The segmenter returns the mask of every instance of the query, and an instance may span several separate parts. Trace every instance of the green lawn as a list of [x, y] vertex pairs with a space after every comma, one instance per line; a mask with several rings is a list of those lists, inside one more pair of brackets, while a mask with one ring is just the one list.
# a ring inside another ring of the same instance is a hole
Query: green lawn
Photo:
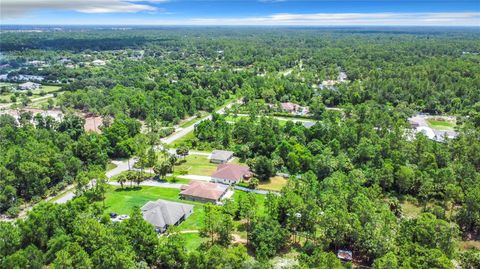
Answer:
[[109, 162], [107, 165], [106, 171], [109, 171], [116, 168], [118, 166], [116, 164]]
[[285, 177], [276, 176], [271, 178], [270, 179], [268, 182], [262, 182], [258, 185], [258, 189], [268, 190], [275, 191], [280, 191], [287, 183], [287, 179], [283, 178]]
[[35, 95], [39, 95], [41, 92], [50, 93], [59, 91], [61, 87], [59, 86], [44, 85], [40, 88], [42, 89], [34, 90], [31, 92]]
[[433, 118], [426, 119], [427, 122], [431, 128], [439, 130], [453, 130], [455, 126], [455, 123], [446, 119], [434, 118]]
[[[258, 215], [262, 215], [265, 214], [265, 204], [266, 196], [264, 195], [258, 194], [254, 194], [256, 199], [256, 205], [257, 213]], [[240, 196], [244, 196], [248, 195], [248, 193], [243, 191], [235, 190], [235, 192], [232, 198], [235, 200], [239, 199]]]
[[174, 173], [178, 175], [182, 170], [187, 172], [187, 174], [195, 175], [210, 176], [216, 169], [218, 165], [211, 163], [207, 156], [199, 155], [192, 155], [185, 156], [185, 160], [179, 160], [180, 165], [176, 165], [174, 169]]
[[[130, 189], [122, 189], [119, 187], [109, 186], [106, 194], [105, 195], [105, 212], [107, 213], [114, 212], [118, 214], [131, 214], [131, 210], [136, 206], [141, 207], [149, 201], [154, 201], [160, 199], [190, 204], [194, 205], [194, 210], [193, 214], [178, 226], [178, 231], [194, 231], [202, 229], [204, 215], [203, 210], [203, 204], [201, 203], [183, 200], [179, 199], [179, 194], [180, 190], [171, 188], [151, 187], [141, 187]], [[185, 246], [188, 251], [193, 250], [197, 248], [208, 239], [200, 237], [199, 233], [193, 232], [195, 233], [182, 233], [181, 235], [185, 240]], [[256, 208], [259, 216], [265, 214], [265, 195], [254, 194], [257, 202]], [[247, 196], [246, 192], [236, 190], [233, 199], [239, 199], [240, 196]], [[236, 225], [239, 226], [241, 222], [235, 221]], [[241, 231], [236, 233], [242, 234]]]
[[109, 213], [114, 212], [118, 214], [131, 214], [131, 210], [136, 206], [141, 207], [149, 201], [155, 201], [159, 199], [167, 200], [177, 202], [186, 203], [194, 205], [194, 213], [189, 218], [179, 225], [180, 230], [193, 230], [200, 229], [203, 216], [203, 204], [179, 199], [179, 189], [170, 188], [154, 187], [143, 186], [130, 189], [110, 186], [105, 196], [105, 212]]
[[188, 141], [193, 139], [194, 137], [194, 133], [195, 132], [191, 131], [184, 136], [174, 141], [171, 145], [171, 147], [176, 148], [183, 144], [184, 143]]
[[209, 239], [207, 238], [201, 237], [199, 233], [185, 233], [178, 235], [184, 239], [185, 241], [185, 248], [189, 251], [196, 250], [202, 243], [207, 241]]
[[184, 128], [188, 127], [192, 125], [198, 121], [202, 118], [206, 117], [208, 114], [206, 112], [202, 111], [200, 113], [200, 117], [195, 117], [192, 119], [181, 123], [180, 127]]

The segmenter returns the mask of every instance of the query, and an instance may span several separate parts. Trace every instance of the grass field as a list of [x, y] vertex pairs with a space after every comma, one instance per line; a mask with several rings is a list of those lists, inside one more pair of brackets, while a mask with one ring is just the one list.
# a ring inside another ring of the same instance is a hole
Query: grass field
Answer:
[[207, 241], [209, 239], [201, 237], [199, 233], [183, 233], [179, 235], [185, 242], [185, 248], [189, 251], [191, 251], [197, 249], [202, 243]]
[[422, 208], [408, 201], [405, 201], [401, 203], [401, 207], [404, 215], [408, 218], [415, 218], [422, 212]]
[[203, 111], [200, 112], [200, 117], [195, 117], [190, 120], [182, 122], [180, 126], [180, 127], [184, 128], [188, 127], [192, 125], [198, 121], [202, 118], [206, 117], [207, 115], [207, 113]]
[[106, 171], [109, 171], [117, 167], [117, 165], [113, 163], [109, 162], [107, 165]]
[[[28, 97], [32, 99], [39, 98], [37, 97], [42, 97], [41, 93], [47, 94], [55, 92], [59, 92], [61, 87], [59, 86], [54, 86], [44, 85], [46, 86], [42, 86], [42, 88], [37, 90], [32, 90], [32, 95]], [[12, 96], [16, 95], [12, 92], [0, 95], [0, 100], [1, 100], [5, 102], [11, 102], [11, 96]], [[17, 85], [19, 84], [7, 83], [0, 83], [0, 86], [6, 85], [10, 85], [12, 86]], [[19, 91], [19, 93], [27, 93], [27, 91]], [[17, 102], [21, 99], [17, 98]]]
[[261, 182], [258, 186], [257, 188], [259, 189], [275, 191], [280, 191], [287, 183], [287, 179], [283, 178], [285, 177], [276, 176], [269, 179], [271, 180], [268, 182]]
[[179, 171], [187, 171], [187, 174], [209, 176], [216, 170], [217, 166], [216, 164], [211, 163], [207, 156], [199, 155], [190, 155], [185, 157], [185, 161], [180, 160], [181, 164], [180, 165], [176, 165], [174, 169], [174, 173], [178, 175]]
[[429, 118], [425, 120], [427, 121], [427, 122], [431, 128], [439, 130], [453, 130], [455, 126], [455, 122], [451, 121], [451, 120], [435, 118]]

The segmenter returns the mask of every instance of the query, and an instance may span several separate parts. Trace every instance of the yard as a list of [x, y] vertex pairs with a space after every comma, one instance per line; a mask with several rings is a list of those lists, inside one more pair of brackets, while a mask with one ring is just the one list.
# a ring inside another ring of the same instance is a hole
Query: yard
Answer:
[[[126, 189], [122, 189], [118, 187], [109, 186], [105, 198], [105, 212], [108, 213], [114, 212], [118, 214], [131, 214], [131, 210], [136, 206], [141, 207], [149, 201], [154, 201], [161, 199], [177, 202], [186, 203], [194, 205], [194, 213], [178, 226], [179, 235], [185, 240], [185, 246], [188, 251], [193, 250], [209, 239], [201, 237], [198, 231], [202, 228], [204, 215], [203, 210], [203, 204], [201, 203], [183, 200], [179, 199], [179, 189], [156, 187], [141, 187]], [[261, 215], [265, 214], [265, 195], [255, 194], [257, 215]], [[248, 193], [236, 190], [233, 196], [233, 200], [238, 200], [241, 196], [245, 197]], [[245, 231], [236, 231], [239, 237], [243, 238], [247, 237]], [[242, 225], [243, 221], [235, 221], [235, 227], [239, 228]]]
[[[33, 94], [31, 96], [27, 96], [31, 99], [33, 99], [38, 98], [50, 93], [59, 92], [61, 87], [59, 86], [55, 86], [45, 85], [40, 88], [42, 89], [34, 90], [30, 91]], [[11, 102], [11, 96], [15, 96], [15, 92], [8, 92], [10, 93], [5, 93], [0, 95], [0, 101], [7, 103]], [[19, 84], [9, 83], [0, 83], [0, 87], [2, 86], [6, 86], [17, 87], [15, 86]], [[15, 91], [21, 94], [25, 94], [29, 91]], [[17, 98], [17, 101], [19, 101], [19, 98]]]
[[183, 173], [184, 174], [207, 176], [211, 176], [214, 171], [216, 171], [217, 165], [210, 162], [207, 156], [199, 155], [192, 155], [194, 154], [186, 156], [184, 160], [180, 159], [178, 160], [179, 165], [175, 165], [174, 170], [174, 174], [178, 175]]
[[110, 186], [105, 196], [105, 212], [109, 213], [112, 212], [119, 214], [131, 214], [131, 210], [136, 206], [141, 207], [149, 201], [155, 201], [159, 199], [167, 200], [177, 202], [192, 204], [194, 205], [194, 213], [189, 218], [179, 225], [179, 230], [193, 230], [200, 229], [203, 216], [203, 205], [200, 203], [182, 200], [179, 197], [180, 189], [156, 187], [149, 187], [145, 186], [134, 188], [123, 188]]
[[432, 118], [427, 118], [426, 120], [429, 126], [434, 129], [441, 130], [453, 130], [455, 126], [456, 125], [454, 120], [444, 117], [434, 117]]
[[277, 176], [270, 178], [271, 179], [267, 182], [260, 182], [260, 183], [257, 188], [259, 189], [275, 191], [280, 191], [287, 183], [287, 179], [283, 177], [279, 176]]
[[[265, 212], [265, 204], [266, 196], [264, 195], [258, 194], [254, 194], [256, 199], [256, 210], [258, 215], [263, 215]], [[232, 198], [234, 199], [232, 200], [238, 200], [240, 196], [247, 196], [248, 194], [248, 193], [243, 191], [235, 190], [235, 192]]]

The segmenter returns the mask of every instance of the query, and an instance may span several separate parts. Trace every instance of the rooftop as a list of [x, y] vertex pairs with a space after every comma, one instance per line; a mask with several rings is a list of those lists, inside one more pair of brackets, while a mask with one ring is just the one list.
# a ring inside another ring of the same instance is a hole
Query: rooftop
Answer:
[[228, 188], [228, 186], [220, 184], [212, 183], [208, 182], [194, 181], [189, 185], [185, 187], [185, 189], [179, 194], [184, 195], [192, 196], [214, 200], [219, 200], [224, 194]]
[[177, 223], [182, 217], [193, 210], [193, 205], [186, 204], [174, 202], [163, 200], [159, 200], [155, 201], [150, 201], [145, 204], [141, 209], [144, 219], [156, 227], [164, 227], [167, 225], [173, 225]]
[[233, 156], [234, 152], [230, 151], [218, 150], [214, 150], [211, 155], [211, 159], [217, 160], [221, 160], [226, 161], [230, 159]]
[[252, 175], [251, 174], [251, 173], [248, 166], [233, 164], [227, 163], [229, 164], [222, 164], [218, 165], [217, 170], [212, 174], [212, 178], [216, 178], [227, 179], [233, 181], [241, 181], [244, 177]]

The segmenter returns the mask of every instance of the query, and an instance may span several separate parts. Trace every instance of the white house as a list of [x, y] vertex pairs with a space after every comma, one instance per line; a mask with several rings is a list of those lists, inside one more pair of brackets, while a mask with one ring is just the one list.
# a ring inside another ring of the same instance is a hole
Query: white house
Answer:
[[32, 82], [26, 82], [19, 85], [18, 84], [18, 89], [21, 90], [35, 90], [40, 89], [41, 85], [41, 84], [36, 83]]

